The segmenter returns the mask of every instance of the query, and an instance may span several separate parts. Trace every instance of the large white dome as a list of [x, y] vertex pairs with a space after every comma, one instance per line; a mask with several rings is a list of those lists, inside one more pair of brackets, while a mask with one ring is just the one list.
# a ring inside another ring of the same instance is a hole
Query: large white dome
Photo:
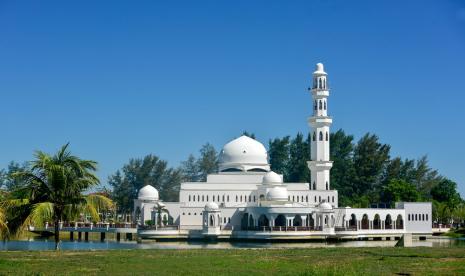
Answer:
[[138, 199], [141, 200], [151, 200], [155, 201], [159, 200], [159, 194], [157, 189], [150, 185], [147, 185], [145, 186], [139, 190], [138, 195]]
[[226, 144], [223, 148], [220, 154], [220, 161], [219, 168], [220, 172], [236, 172], [240, 171], [259, 172], [266, 172], [270, 170], [266, 148], [259, 142], [244, 135]]
[[204, 210], [207, 211], [218, 211], [219, 209], [219, 207], [217, 203], [213, 202], [209, 202], [205, 205]]

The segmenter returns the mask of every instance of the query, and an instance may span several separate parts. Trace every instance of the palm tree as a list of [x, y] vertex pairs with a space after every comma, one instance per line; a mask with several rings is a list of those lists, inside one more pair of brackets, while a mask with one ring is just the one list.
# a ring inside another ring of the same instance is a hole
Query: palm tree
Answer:
[[35, 160], [31, 161], [28, 169], [14, 174], [14, 176], [22, 180], [25, 186], [21, 188], [24, 198], [21, 199], [11, 200], [6, 209], [15, 209], [15, 215], [11, 222], [11, 226], [9, 221], [10, 232], [17, 233], [24, 230], [30, 225], [38, 225], [48, 221], [54, 221], [55, 250], [59, 249], [59, 224], [62, 220], [75, 218], [78, 213], [84, 210], [88, 212], [93, 217], [98, 216], [97, 208], [104, 206], [109, 204], [108, 199], [98, 195], [82, 195], [85, 191], [99, 183], [98, 179], [94, 173], [96, 170], [96, 162], [88, 160], [84, 160], [72, 155], [68, 150], [68, 144], [65, 144], [55, 155], [51, 156], [41, 151], [35, 152]]

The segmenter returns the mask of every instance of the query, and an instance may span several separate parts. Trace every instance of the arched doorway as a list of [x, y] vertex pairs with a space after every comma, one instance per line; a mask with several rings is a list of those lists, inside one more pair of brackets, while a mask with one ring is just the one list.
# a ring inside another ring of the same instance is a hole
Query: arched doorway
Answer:
[[249, 220], [248, 215], [249, 217], [248, 213], [244, 213], [241, 220], [241, 230], [247, 230], [248, 226], [248, 218]]
[[269, 226], [269, 222], [268, 218], [264, 215], [263, 214], [259, 217], [258, 222], [258, 226], [261, 227], [265, 227], [263, 226], [267, 227]]
[[404, 225], [403, 227], [403, 219], [401, 215], [400, 214], [397, 216], [396, 225], [396, 229], [403, 229]]
[[307, 217], [307, 223], [309, 227], [314, 228], [315, 226], [315, 221], [312, 214], [309, 214]]
[[369, 229], [369, 224], [368, 215], [366, 214], [364, 214], [362, 218], [361, 225], [361, 229]]
[[285, 227], [286, 225], [286, 219], [284, 215], [280, 214], [275, 220], [275, 226], [280, 227], [278, 226]]
[[381, 222], [379, 214], [376, 214], [373, 221], [373, 229], [381, 229]]
[[293, 220], [293, 226], [302, 226], [302, 219], [300, 215], [296, 215]]
[[350, 219], [349, 222], [349, 228], [356, 229], [357, 227], [357, 220], [355, 214], [352, 214]]
[[255, 227], [253, 217], [252, 215], [249, 215], [249, 221], [248, 228], [250, 229]]
[[392, 219], [390, 214], [389, 213], [386, 217], [385, 222], [385, 229], [392, 229]]

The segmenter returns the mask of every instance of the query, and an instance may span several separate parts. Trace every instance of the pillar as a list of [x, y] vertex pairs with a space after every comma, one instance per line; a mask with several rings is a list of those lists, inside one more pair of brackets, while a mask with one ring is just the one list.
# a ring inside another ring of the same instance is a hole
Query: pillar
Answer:
[[70, 234], [69, 240], [70, 238], [70, 241], [73, 241], [74, 239], [74, 232], [70, 231], [69, 235]]

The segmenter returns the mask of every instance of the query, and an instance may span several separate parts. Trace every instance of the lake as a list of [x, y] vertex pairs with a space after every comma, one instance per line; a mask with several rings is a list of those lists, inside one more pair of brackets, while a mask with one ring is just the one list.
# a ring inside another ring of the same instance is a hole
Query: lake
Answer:
[[[110, 240], [104, 242], [96, 241], [73, 241], [65, 240], [60, 243], [61, 250], [100, 250], [123, 249], [198, 249], [202, 248], [211, 249], [270, 248], [310, 248], [333, 247], [394, 247], [397, 241], [352, 241], [330, 242], [310, 242], [288, 243], [278, 242], [280, 243], [260, 242], [216, 242], [190, 241], [154, 242], [146, 242], [138, 243], [135, 241], [122, 241], [118, 242]], [[17, 240], [0, 242], [0, 251], [26, 251], [49, 250], [54, 250], [54, 243], [53, 239], [34, 238], [27, 240]], [[465, 247], [465, 239], [452, 239], [434, 238], [424, 241], [414, 241], [412, 246], [439, 247]]]

